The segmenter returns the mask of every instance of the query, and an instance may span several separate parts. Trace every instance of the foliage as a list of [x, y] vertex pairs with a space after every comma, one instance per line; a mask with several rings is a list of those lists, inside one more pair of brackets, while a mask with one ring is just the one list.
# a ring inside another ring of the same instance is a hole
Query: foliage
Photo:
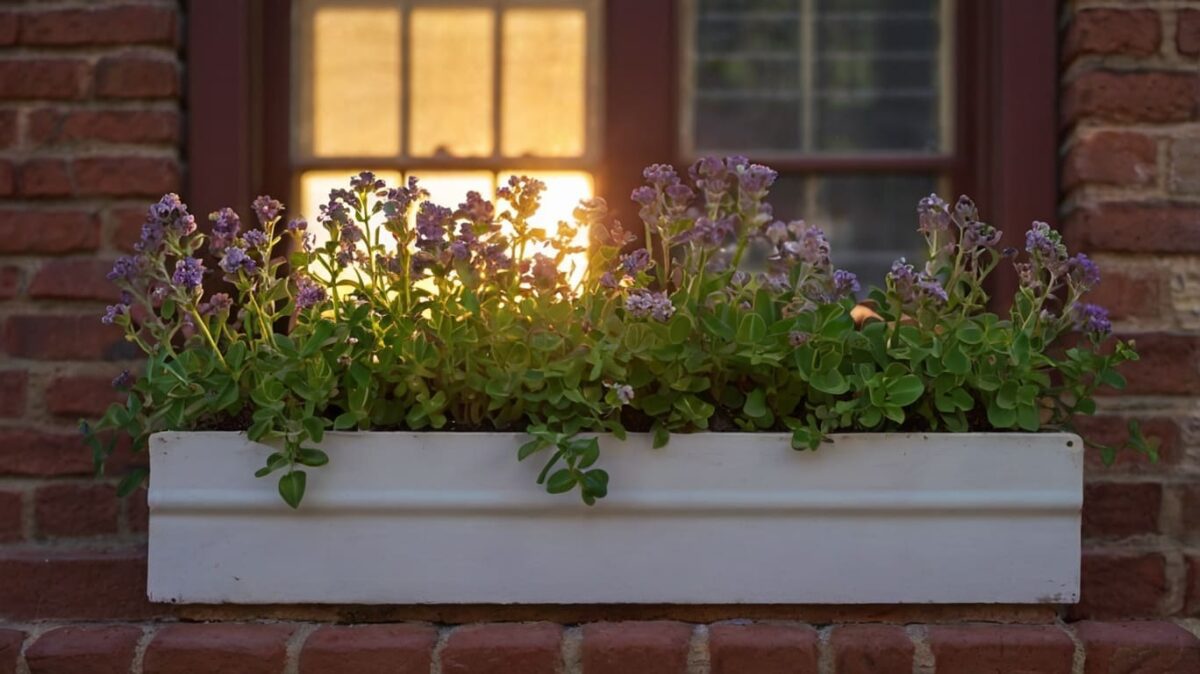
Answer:
[[[502, 209], [473, 192], [454, 210], [432, 203], [414, 178], [395, 188], [364, 172], [320, 207], [321, 242], [302, 219], [282, 224], [282, 203], [262, 196], [252, 205], [259, 227], [245, 230], [230, 208], [212, 213], [210, 234], [198, 234], [194, 218], [174, 194], [151, 207], [136, 254], [118, 261], [111, 275], [123, 296], [104, 316], [149, 355], [143, 375], [117, 377], [130, 396], [87, 432], [99, 470], [113, 447], [111, 429], [127, 432], [143, 448], [150, 433], [168, 429], [237, 428], [276, 448], [257, 475], [279, 474], [278, 493], [295, 508], [304, 496], [307, 470], [330, 460], [319, 447], [327, 430], [514, 430], [530, 434], [517, 458], [545, 457], [539, 480], [552, 494], [576, 490], [589, 505], [608, 491], [595, 432], [649, 431], [660, 448], [674, 431], [790, 431], [796, 449], [816, 449], [831, 432], [1037, 430], [1067, 427], [1073, 415], [1093, 413], [1096, 387], [1124, 385], [1116, 366], [1137, 357], [1130, 343], [1110, 339], [1106, 313], [1080, 299], [1100, 278], [1085, 255], [1069, 256], [1057, 233], [1035, 222], [1023, 253], [996, 250], [1001, 234], [981, 221], [966, 197], [951, 207], [932, 195], [917, 208], [929, 260], [919, 269], [900, 260], [863, 306], [855, 303], [860, 288], [853, 274], [832, 267], [827, 239], [816, 226], [776, 220], [765, 198], [776, 173], [737, 157], [697, 161], [685, 182], [665, 164], [646, 168], [647, 184], [632, 193], [651, 249], [627, 250], [636, 237], [608, 217], [603, 199], [585, 201], [551, 234], [532, 224], [545, 186], [533, 179], [516, 177], [498, 192]], [[985, 278], [1008, 257], [1022, 279], [1007, 316], [989, 312]], [[203, 278], [220, 270], [227, 292], [205, 293]], [[587, 268], [574, 282], [573, 261], [585, 253]], [[1134, 427], [1132, 446], [1154, 453]], [[135, 472], [121, 486], [132, 490], [145, 476]], [[573, 243], [583, 229], [590, 232], [590, 246]], [[1075, 329], [1068, 346], [1055, 341]]]

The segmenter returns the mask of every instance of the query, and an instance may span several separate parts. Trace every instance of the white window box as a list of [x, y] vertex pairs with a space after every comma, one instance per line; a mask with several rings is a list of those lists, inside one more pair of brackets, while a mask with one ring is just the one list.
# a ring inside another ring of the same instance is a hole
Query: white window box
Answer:
[[652, 450], [648, 436], [632, 434], [626, 442], [604, 437], [599, 466], [610, 472], [610, 495], [589, 508], [574, 494], [551, 496], [533, 482], [548, 453], [519, 464], [515, 455], [524, 435], [473, 433], [328, 433], [323, 445], [332, 462], [309, 472], [308, 491], [298, 512], [284, 505], [275, 489], [276, 477], [253, 478], [271, 449], [234, 432], [157, 433], [151, 440], [149, 596], [160, 602], [273, 604], [568, 603], [1069, 603], [1078, 600], [1083, 447], [1079, 437], [1067, 434], [839, 434], [817, 452], [794, 452], [783, 434], [709, 433], [673, 436], [667, 448]]

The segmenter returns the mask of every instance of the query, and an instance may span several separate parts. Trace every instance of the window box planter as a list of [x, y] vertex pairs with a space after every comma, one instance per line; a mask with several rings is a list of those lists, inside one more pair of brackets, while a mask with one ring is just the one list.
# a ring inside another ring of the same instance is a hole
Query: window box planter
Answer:
[[1070, 603], [1078, 599], [1083, 445], [1074, 434], [838, 434], [817, 452], [794, 452], [784, 434], [676, 434], [665, 449], [652, 450], [647, 436], [631, 435], [626, 442], [602, 437], [604, 466], [613, 477], [610, 495], [594, 507], [530, 488], [540, 463], [513, 460], [524, 435], [457, 433], [329, 433], [322, 446], [333, 459], [310, 484], [304, 505], [298, 512], [281, 502], [270, 481], [251, 477], [271, 450], [235, 432], [167, 432], [151, 439], [149, 597], [158, 602], [275, 604], [568, 603]]

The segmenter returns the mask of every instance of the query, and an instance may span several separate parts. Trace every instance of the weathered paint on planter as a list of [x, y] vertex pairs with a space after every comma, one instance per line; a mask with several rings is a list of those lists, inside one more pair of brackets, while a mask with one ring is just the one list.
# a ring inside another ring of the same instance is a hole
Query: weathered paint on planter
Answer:
[[458, 433], [329, 433], [323, 445], [332, 462], [309, 472], [308, 492], [298, 512], [281, 503], [272, 478], [252, 477], [271, 449], [234, 432], [157, 433], [151, 440], [149, 595], [153, 601], [207, 603], [554, 603], [1069, 603], [1078, 597], [1083, 448], [1079, 437], [1067, 434], [842, 434], [816, 452], [793, 452], [784, 434], [675, 434], [666, 448], [654, 451], [647, 436], [633, 435], [624, 443], [605, 436], [600, 463], [611, 474], [610, 495], [591, 508], [580, 503], [576, 494], [550, 496], [533, 483], [544, 454], [519, 464], [515, 457], [522, 435]]

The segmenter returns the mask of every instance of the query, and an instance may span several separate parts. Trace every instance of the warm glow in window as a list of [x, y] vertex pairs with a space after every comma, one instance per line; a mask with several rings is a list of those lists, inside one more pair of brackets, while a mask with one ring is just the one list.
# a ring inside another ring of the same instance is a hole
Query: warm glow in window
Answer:
[[502, 151], [505, 156], [514, 157], [525, 156], [567, 157], [580, 155], [584, 152], [586, 89], [586, 16], [582, 10], [564, 9], [522, 9], [505, 11], [503, 23], [502, 112]]
[[[437, 204], [456, 209], [471, 189], [494, 201], [496, 188], [514, 172], [534, 176], [549, 185], [536, 223], [553, 235], [560, 219], [570, 221], [578, 200], [592, 196], [597, 103], [590, 94], [597, 80], [594, 34], [600, 4], [595, 0], [555, 0], [551, 3], [505, 0], [472, 3], [425, 0], [295, 0], [298, 37], [293, 40], [297, 70], [294, 164], [299, 180], [299, 207], [321, 241], [326, 235], [316, 224], [318, 209], [333, 188], [345, 188], [350, 177], [367, 168], [392, 185], [415, 174]], [[580, 232], [578, 242], [587, 243], [587, 232]]]
[[411, 17], [411, 107], [412, 123], [410, 129], [411, 154], [415, 156], [433, 156], [478, 157], [492, 155], [494, 143], [492, 129], [494, 97], [492, 88], [494, 12], [486, 9], [447, 8], [413, 10]]
[[[396, 47], [400, 34], [400, 12], [394, 8], [339, 6], [320, 7], [314, 14], [312, 29], [313, 52], [312, 95], [312, 153], [318, 156], [394, 156], [400, 152], [400, 54]], [[370, 62], [371, 68], [363, 68], [361, 64]]]

